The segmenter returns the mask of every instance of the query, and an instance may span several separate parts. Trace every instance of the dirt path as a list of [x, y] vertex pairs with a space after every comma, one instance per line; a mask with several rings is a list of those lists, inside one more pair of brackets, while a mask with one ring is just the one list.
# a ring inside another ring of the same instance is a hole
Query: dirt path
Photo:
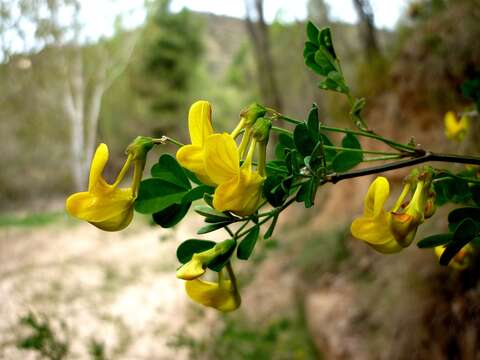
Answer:
[[69, 358], [89, 359], [87, 343], [92, 339], [104, 344], [110, 359], [185, 359], [187, 354], [168, 345], [185, 325], [192, 312], [199, 311], [185, 296], [182, 282], [176, 279], [174, 273], [177, 266], [175, 251], [181, 241], [192, 236], [192, 229], [196, 228], [193, 217], [174, 230], [165, 230], [158, 227], [149, 227], [138, 221], [124, 232], [116, 233], [104, 233], [88, 224], [54, 225], [38, 229], [0, 229], [0, 359], [24, 359], [33, 358], [33, 354], [18, 350], [14, 344], [19, 332], [19, 317], [26, 314], [29, 310], [47, 315], [57, 327], [62, 319], [67, 325], [71, 351]]

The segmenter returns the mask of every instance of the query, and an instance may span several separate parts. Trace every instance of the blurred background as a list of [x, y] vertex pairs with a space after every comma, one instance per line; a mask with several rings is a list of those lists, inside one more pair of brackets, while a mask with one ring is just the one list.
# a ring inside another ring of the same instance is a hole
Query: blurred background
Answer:
[[[15, 359], [480, 359], [480, 293], [478, 264], [460, 273], [439, 266], [433, 252], [412, 247], [395, 256], [381, 256], [348, 234], [351, 220], [362, 211], [363, 197], [372, 178], [361, 178], [320, 189], [314, 209], [291, 208], [282, 218], [274, 239], [258, 243], [252, 262], [234, 264], [239, 273], [243, 303], [239, 311], [225, 316], [190, 302], [174, 274], [177, 264], [174, 251], [181, 241], [193, 237], [202, 220], [193, 212], [172, 230], [152, 226], [149, 219], [136, 214], [133, 224], [121, 233], [106, 233], [66, 216], [63, 205], [67, 195], [86, 188], [91, 157], [99, 141], [107, 143], [111, 153], [105, 177], [112, 179], [125, 160], [124, 149], [136, 135], [157, 136], [165, 134], [186, 142], [188, 138], [186, 123], [189, 105], [200, 98], [213, 102], [215, 127], [220, 131], [234, 127], [242, 109], [254, 100], [299, 119], [304, 119], [312, 102], [319, 103], [322, 121], [334, 126], [349, 126], [348, 105], [341, 96], [319, 91], [316, 76], [305, 67], [302, 56], [307, 18], [320, 26], [331, 26], [346, 77], [355, 94], [367, 97], [366, 118], [374, 130], [406, 143], [413, 135], [419, 143], [431, 150], [479, 154], [474, 135], [460, 144], [447, 142], [443, 133], [443, 115], [447, 110], [460, 111], [473, 104], [460, 92], [460, 85], [480, 72], [480, 0], [308, 0], [294, 1], [255, 0], [205, 1], [183, 0], [0, 0], [0, 359]], [[418, 237], [446, 229], [446, 210], [442, 210], [419, 230]], [[396, 194], [408, 170], [389, 173]], [[152, 162], [164, 151], [174, 152], [176, 148], [166, 146], [151, 153]], [[223, 235], [210, 235], [210, 239], [221, 240]], [[363, 145], [375, 149], [372, 142]]]

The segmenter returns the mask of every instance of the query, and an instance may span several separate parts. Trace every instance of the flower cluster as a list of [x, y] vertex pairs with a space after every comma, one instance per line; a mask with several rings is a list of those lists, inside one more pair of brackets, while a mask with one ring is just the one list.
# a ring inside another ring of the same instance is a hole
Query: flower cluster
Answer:
[[[364, 241], [380, 253], [395, 253], [410, 245], [414, 239], [418, 228], [425, 220], [433, 215], [435, 211], [435, 197], [431, 184], [431, 173], [427, 170], [420, 174], [415, 173], [407, 180], [399, 197], [390, 211], [386, 211], [384, 207], [390, 193], [390, 185], [386, 177], [377, 177], [370, 186], [364, 202], [364, 215], [354, 220], [351, 226], [351, 232], [353, 236]], [[405, 201], [410, 193], [410, 200]]]
[[[219, 211], [230, 211], [241, 216], [249, 215], [256, 211], [262, 199], [261, 187], [265, 178], [265, 164], [260, 164], [257, 170], [253, 169], [252, 161], [257, 144], [265, 144], [268, 138], [260, 139], [254, 135], [253, 128], [257, 121], [265, 112], [259, 111], [244, 113], [237, 127], [231, 134], [225, 133], [215, 133], [212, 126], [212, 111], [210, 103], [206, 101], [198, 101], [191, 106], [188, 118], [188, 122], [191, 144], [183, 146], [177, 151], [176, 158], [183, 167], [193, 172], [204, 184], [216, 186], [213, 201], [214, 208]], [[265, 158], [266, 146], [259, 146], [260, 153], [258, 158]], [[238, 147], [235, 139], [243, 130], [244, 132], [241, 143]]]

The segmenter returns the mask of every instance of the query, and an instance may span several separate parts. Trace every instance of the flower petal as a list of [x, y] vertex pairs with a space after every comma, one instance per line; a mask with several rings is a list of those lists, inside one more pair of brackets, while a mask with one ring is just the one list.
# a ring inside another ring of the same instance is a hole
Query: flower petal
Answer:
[[206, 173], [215, 184], [223, 184], [239, 174], [240, 170], [238, 149], [234, 140], [227, 132], [222, 134], [213, 134], [206, 139], [205, 146], [205, 165]]
[[241, 216], [246, 216], [251, 214], [256, 211], [259, 204], [262, 198], [262, 186], [264, 178], [259, 175], [258, 172], [253, 172], [245, 169], [241, 169], [240, 174], [217, 187], [214, 194], [213, 203], [214, 208], [219, 211], [231, 211]]
[[131, 188], [127, 188], [123, 189], [114, 189], [101, 194], [94, 194], [87, 192], [76, 193], [67, 198], [66, 205], [67, 211], [73, 216], [82, 220], [94, 223], [103, 222], [115, 218], [120, 214], [132, 209], [134, 200]]
[[107, 231], [118, 231], [122, 230], [128, 226], [132, 220], [134, 215], [133, 206], [129, 206], [131, 207], [126, 208], [120, 213], [103, 221], [99, 222], [89, 222], [93, 225], [102, 230]]
[[205, 140], [207, 136], [213, 134], [213, 130], [211, 117], [212, 111], [210, 103], [206, 101], [196, 101], [190, 108], [188, 118], [188, 124], [191, 141], [193, 145], [203, 146]]
[[381, 215], [384, 210], [384, 205], [388, 198], [390, 192], [390, 188], [388, 180], [384, 177], [377, 177], [372, 183], [369, 188], [364, 202], [364, 216], [369, 217], [376, 217]]
[[218, 283], [204, 281], [197, 279], [196, 279], [185, 282], [185, 288], [188, 295], [194, 301], [203, 305], [215, 308], [223, 312], [233, 311], [239, 307], [241, 302], [240, 296], [238, 294], [233, 288], [231, 281], [225, 280], [221, 289]]
[[107, 162], [109, 157], [109, 153], [107, 145], [102, 142], [97, 148], [92, 160], [90, 169], [89, 182], [88, 190], [93, 191], [96, 185], [101, 181], [106, 184], [102, 177], [102, 174]]
[[214, 185], [213, 181], [209, 178], [206, 172], [205, 167], [204, 159], [205, 153], [203, 147], [196, 145], [184, 145], [178, 150], [176, 154], [176, 158], [180, 165], [189, 170], [193, 172], [204, 184], [209, 185]]

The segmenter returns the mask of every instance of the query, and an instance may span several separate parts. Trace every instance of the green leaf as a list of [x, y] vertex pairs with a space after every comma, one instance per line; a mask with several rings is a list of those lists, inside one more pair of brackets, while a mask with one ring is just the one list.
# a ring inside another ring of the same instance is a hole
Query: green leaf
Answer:
[[294, 139], [295, 145], [297, 149], [302, 156], [307, 156], [311, 154], [315, 146], [315, 141], [311, 138], [310, 133], [305, 123], [301, 123], [295, 127], [294, 134]]
[[194, 207], [194, 211], [203, 216], [207, 218], [215, 218], [219, 220], [217, 221], [228, 221], [234, 218], [230, 215], [226, 213], [220, 212], [209, 206], [201, 205]]
[[320, 137], [319, 126], [318, 112], [318, 108], [316, 104], [313, 104], [307, 118], [307, 127], [311, 137], [314, 141], [314, 142], [318, 142]]
[[366, 104], [366, 102], [365, 98], [357, 98], [355, 100], [351, 110], [351, 115], [354, 116], [360, 116], [362, 111]]
[[206, 204], [213, 208], [213, 196], [214, 195], [205, 193], [203, 197], [204, 200]]
[[447, 244], [448, 243], [453, 239], [453, 234], [451, 233], [446, 233], [442, 234], [438, 234], [426, 237], [418, 242], [417, 245], [420, 248], [429, 248]]
[[182, 168], [184, 171], [187, 177], [194, 183], [200, 185], [204, 185], [202, 181], [200, 181], [194, 173], [185, 168]]
[[276, 213], [274, 216], [270, 225], [266, 232], [265, 231], [264, 238], [265, 240], [270, 239], [273, 234], [274, 228], [275, 230], [276, 225], [279, 215], [279, 213]]
[[[327, 162], [332, 162], [333, 158], [336, 156], [337, 152], [336, 150], [332, 149], [326, 149], [324, 150], [325, 154], [325, 157]], [[324, 145], [331, 146], [333, 146], [333, 144], [329, 138], [325, 134], [321, 133], [321, 140], [322, 140]]]
[[334, 171], [339, 172], [345, 172], [354, 167], [358, 165], [362, 160], [362, 153], [343, 151], [341, 151], [333, 158], [331, 167]]
[[310, 53], [304, 57], [305, 64], [312, 70], [317, 74], [320, 75], [326, 76], [326, 70], [318, 65], [315, 60], [315, 53]]
[[476, 205], [480, 207], [480, 185], [472, 185], [470, 189], [472, 194], [472, 198]]
[[266, 171], [268, 176], [275, 175], [286, 175], [288, 174], [288, 170], [284, 161], [278, 160], [271, 160], [273, 161], [269, 161], [266, 165]]
[[440, 206], [450, 202], [460, 204], [468, 204], [472, 197], [472, 193], [468, 184], [468, 182], [459, 179], [449, 178], [451, 179], [446, 179], [434, 183], [434, 188], [437, 195], [436, 198], [436, 204]]
[[200, 228], [197, 232], [198, 235], [209, 233], [225, 227], [232, 223], [231, 219], [230, 221], [218, 222], [212, 224], [206, 225]]
[[451, 211], [448, 216], [448, 220], [449, 224], [457, 224], [468, 218], [470, 218], [476, 222], [480, 222], [480, 208], [472, 207], [465, 207], [463, 208], [458, 208]]
[[186, 193], [182, 200], [184, 202], [192, 202], [203, 198], [205, 193], [206, 194], [213, 194], [214, 190], [215, 190], [213, 187], [205, 185], [201, 185], [192, 189]]
[[319, 36], [320, 32], [318, 28], [310, 21], [307, 24], [307, 36], [309, 40], [309, 41], [318, 46], [319, 44]]
[[337, 72], [334, 64], [334, 60], [328, 52], [324, 47], [320, 47], [315, 53], [313, 58], [316, 64], [318, 65], [319, 69], [318, 73], [323, 76], [327, 77], [328, 79], [329, 74], [333, 72]]
[[263, 194], [266, 199], [273, 207], [277, 207], [282, 205], [288, 196], [288, 192], [284, 191], [281, 185], [283, 181], [284, 177], [277, 175], [269, 176], [265, 179], [263, 186]]
[[[354, 149], [361, 149], [361, 145], [358, 139], [354, 134], [349, 133], [345, 135], [345, 136], [342, 140], [342, 147]], [[361, 155], [363, 155], [363, 153], [358, 153]]]
[[191, 201], [186, 203], [178, 204], [174, 204], [168, 207], [163, 210], [152, 215], [153, 221], [159, 225], [164, 228], [170, 228], [174, 226], [180, 222], [184, 218], [188, 211], [191, 205]]
[[343, 76], [338, 72], [333, 70], [328, 73], [327, 77], [324, 81], [320, 83], [319, 87], [322, 89], [326, 90], [330, 90], [346, 94], [348, 94], [350, 90], [349, 89], [346, 85]]
[[278, 138], [279, 141], [275, 149], [275, 154], [277, 159], [284, 160], [286, 152], [289, 149], [293, 149], [295, 148], [295, 144], [293, 140], [292, 136], [286, 135], [288, 134], [281, 133]]
[[473, 220], [468, 218], [462, 221], [458, 226], [455, 231], [453, 235], [453, 239], [446, 247], [440, 259], [440, 264], [445, 266], [448, 265], [452, 258], [468, 243], [477, 235], [477, 229], [476, 225]]
[[135, 202], [135, 210], [144, 214], [152, 214], [163, 210], [173, 204], [177, 203], [179, 204], [186, 193], [185, 188], [181, 185], [177, 185], [161, 179], [155, 178], [150, 178], [141, 182], [139, 190], [138, 196]]
[[329, 27], [325, 27], [320, 30], [318, 36], [318, 42], [325, 47], [333, 58], [336, 59], [337, 57], [334, 48], [333, 41], [330, 28]]
[[192, 188], [189, 180], [181, 166], [178, 163], [174, 157], [168, 154], [164, 154], [160, 156], [158, 163], [153, 166], [151, 170], [151, 173], [153, 177], [175, 184], [187, 190]]
[[259, 236], [260, 228], [257, 224], [251, 230], [240, 243], [237, 249], [237, 257], [242, 260], [248, 260], [248, 259], [253, 251], [254, 248], [257, 240]]
[[191, 260], [193, 254], [202, 252], [212, 248], [217, 244], [213, 241], [197, 239], [188, 239], [178, 246], [176, 254], [178, 259], [180, 263], [184, 264]]
[[304, 58], [308, 57], [306, 56], [314, 55], [314, 53], [318, 50], [318, 46], [313, 43], [310, 41], [306, 41], [305, 44], [303, 54]]

